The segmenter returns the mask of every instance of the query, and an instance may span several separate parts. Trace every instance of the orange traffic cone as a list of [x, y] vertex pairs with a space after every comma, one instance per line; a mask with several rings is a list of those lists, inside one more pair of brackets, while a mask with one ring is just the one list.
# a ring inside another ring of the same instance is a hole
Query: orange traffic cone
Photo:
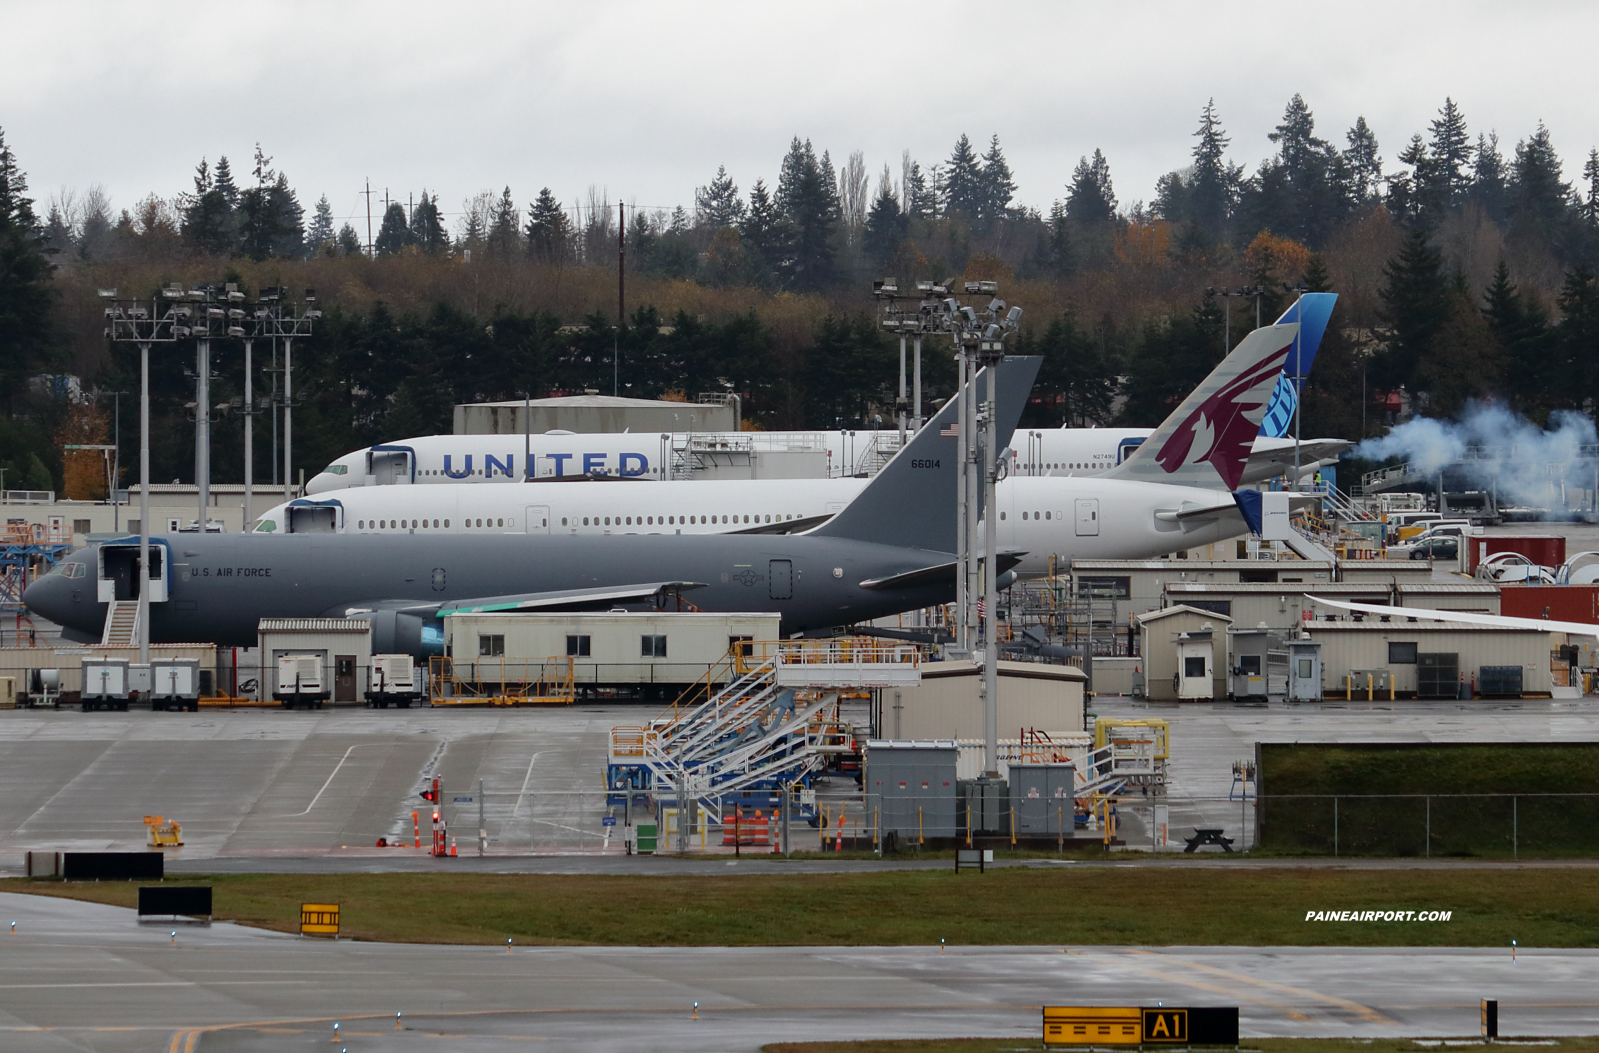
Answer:
[[458, 854], [456, 848], [456, 842], [454, 837], [451, 838], [450, 856], [455, 858]]

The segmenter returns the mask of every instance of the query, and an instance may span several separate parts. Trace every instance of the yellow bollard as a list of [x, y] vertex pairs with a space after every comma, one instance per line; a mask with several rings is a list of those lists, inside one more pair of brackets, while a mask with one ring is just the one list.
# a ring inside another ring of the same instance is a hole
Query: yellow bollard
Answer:
[[940, 951], [941, 955], [945, 953], [945, 938], [941, 938], [940, 943]]
[[1352, 700], [1353, 696], [1352, 677], [1352, 673], [1346, 674], [1346, 699]]
[[972, 840], [973, 834], [971, 816], [971, 807], [969, 803], [966, 810], [967, 812], [967, 848], [972, 847]]
[[336, 1044], [339, 1040], [338, 1033], [340, 1026], [338, 1022], [334, 1022], [333, 1027], [333, 1035], [332, 1042]]
[[1011, 838], [1011, 845], [1014, 850], [1017, 842], [1015, 809], [1013, 805], [1010, 810]]
[[1374, 679], [1372, 674], [1368, 672], [1367, 676], [1368, 684], [1368, 702], [1374, 701]]
[[693, 1005], [693, 1014], [692, 1019], [697, 1021], [698, 1017], [698, 1002], [694, 1000]]
[[171, 946], [176, 947], [176, 933], [174, 929], [171, 933]]
[[923, 825], [923, 810], [922, 806], [918, 806], [918, 845], [919, 847], [925, 844]]
[[874, 807], [873, 814], [873, 824], [872, 839], [874, 851], [879, 847], [880, 841], [880, 807]]

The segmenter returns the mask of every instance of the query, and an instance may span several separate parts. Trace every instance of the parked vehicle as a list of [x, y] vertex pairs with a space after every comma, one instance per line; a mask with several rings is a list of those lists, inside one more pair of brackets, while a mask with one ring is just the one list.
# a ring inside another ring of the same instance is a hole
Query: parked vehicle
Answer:
[[1421, 540], [1410, 546], [1403, 546], [1409, 549], [1408, 558], [1412, 560], [1435, 559], [1458, 559], [1460, 538], [1444, 535]]

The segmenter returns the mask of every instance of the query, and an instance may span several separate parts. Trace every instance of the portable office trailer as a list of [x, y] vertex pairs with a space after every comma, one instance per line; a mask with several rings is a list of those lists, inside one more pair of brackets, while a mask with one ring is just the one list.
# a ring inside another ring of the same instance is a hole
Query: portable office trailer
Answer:
[[[1192, 688], [1186, 700], [1224, 698], [1227, 692], [1225, 631], [1233, 620], [1226, 615], [1185, 605], [1178, 605], [1136, 616], [1144, 665], [1144, 694], [1150, 700], [1174, 701], [1179, 699], [1179, 643], [1183, 634], [1209, 633], [1209, 666], [1212, 686], [1208, 694], [1199, 694], [1197, 685]], [[1195, 650], [1199, 644], [1190, 641], [1189, 651]], [[1184, 657], [1194, 656], [1185, 652]]]
[[1300, 582], [1254, 583], [1171, 582], [1165, 588], [1167, 604], [1182, 604], [1225, 614], [1237, 625], [1261, 625], [1280, 631], [1297, 629], [1301, 622], [1325, 617], [1347, 617], [1345, 612], [1313, 603], [1311, 596], [1378, 605], [1392, 605], [1493, 614], [1499, 613], [1499, 594], [1496, 586], [1484, 583], [1446, 582], [1395, 582], [1374, 580], [1363, 582], [1305, 583]]
[[[288, 619], [261, 619], [258, 625], [259, 650], [262, 676], [261, 695], [285, 701], [285, 695], [292, 695], [297, 701], [312, 702], [355, 703], [361, 700], [371, 660], [371, 620], [363, 618], [292, 618]], [[302, 690], [312, 679], [311, 670], [304, 663], [284, 664], [279, 660], [291, 656], [316, 656], [319, 668], [315, 676], [318, 686], [314, 693]], [[296, 690], [293, 678], [299, 676], [302, 689]]]
[[[984, 737], [984, 710], [979, 698], [980, 666], [969, 660], [922, 663], [920, 684], [914, 687], [885, 687], [879, 690], [880, 711], [875, 715], [875, 724], [886, 737], [897, 739], [959, 739]], [[1071, 666], [1001, 660], [998, 664], [998, 724], [1002, 737], [1012, 737], [1022, 729], [1042, 731], [1049, 734], [1080, 733], [1083, 727], [1084, 695], [1087, 678], [1083, 671]]]
[[1352, 677], [1356, 698], [1363, 694], [1368, 671], [1387, 670], [1394, 695], [1409, 697], [1457, 698], [1462, 682], [1469, 692], [1475, 682], [1481, 695], [1482, 670], [1490, 667], [1495, 686], [1505, 684], [1505, 667], [1521, 668], [1523, 695], [1547, 696], [1553, 688], [1550, 657], [1556, 639], [1547, 631], [1431, 622], [1384, 622], [1368, 621], [1312, 622], [1305, 627], [1309, 638], [1322, 644], [1323, 691], [1329, 695], [1343, 695]]
[[476, 685], [516, 684], [536, 679], [540, 666], [550, 657], [571, 657], [577, 691], [586, 695], [614, 691], [646, 698], [666, 697], [706, 678], [709, 669], [729, 654], [735, 644], [754, 659], [768, 654], [779, 639], [780, 615], [773, 613], [634, 612], [615, 611], [599, 613], [540, 613], [502, 612], [453, 614], [445, 619], [445, 642], [455, 680]]
[[868, 739], [864, 753], [864, 789], [872, 806], [880, 808], [880, 827], [885, 836], [892, 835], [899, 847], [913, 846], [928, 838], [947, 838], [955, 836], [958, 748], [954, 740], [895, 740]]

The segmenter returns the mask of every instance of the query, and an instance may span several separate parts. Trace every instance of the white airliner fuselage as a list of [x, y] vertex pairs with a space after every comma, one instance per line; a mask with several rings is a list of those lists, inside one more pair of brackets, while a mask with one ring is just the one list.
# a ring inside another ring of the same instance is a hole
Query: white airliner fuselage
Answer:
[[[500, 486], [382, 486], [343, 490], [294, 505], [279, 505], [261, 516], [257, 531], [438, 534], [535, 533], [599, 535], [618, 534], [700, 534], [805, 529], [836, 514], [865, 487], [867, 479], [684, 481], [662, 488], [621, 481], [581, 481]], [[1073, 558], [1145, 559], [1242, 535], [1248, 530], [1227, 492], [1138, 481], [1049, 476], [1009, 478], [998, 485], [1000, 547], [1027, 553], [1016, 572], [1030, 578], [1048, 573], [1051, 555], [1063, 567]]]

